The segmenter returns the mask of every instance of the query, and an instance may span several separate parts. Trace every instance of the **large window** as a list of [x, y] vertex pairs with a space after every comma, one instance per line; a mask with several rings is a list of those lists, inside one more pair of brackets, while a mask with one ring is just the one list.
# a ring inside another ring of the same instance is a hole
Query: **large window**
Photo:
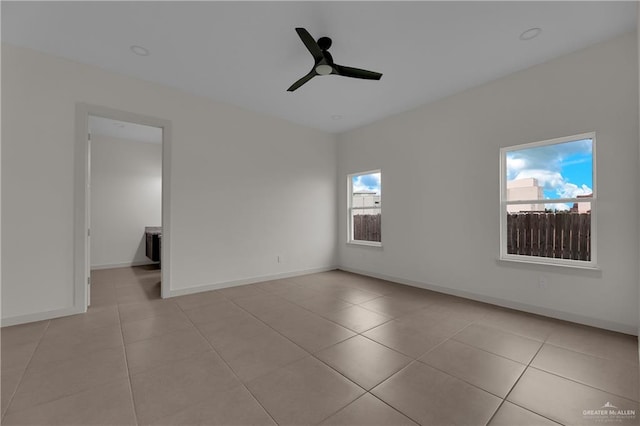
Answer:
[[377, 246], [381, 246], [381, 170], [375, 170], [362, 173], [352, 174], [348, 176], [348, 210], [349, 226], [348, 242], [353, 243]]
[[595, 174], [595, 133], [589, 133], [501, 149], [501, 259], [582, 267], [596, 267], [595, 220], [596, 205]]

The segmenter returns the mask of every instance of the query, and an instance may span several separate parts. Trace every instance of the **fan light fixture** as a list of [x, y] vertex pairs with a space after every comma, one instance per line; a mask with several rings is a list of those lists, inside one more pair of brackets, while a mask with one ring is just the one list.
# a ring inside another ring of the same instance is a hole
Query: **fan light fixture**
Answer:
[[299, 27], [295, 29], [298, 35], [305, 46], [314, 59], [314, 67], [304, 76], [297, 81], [286, 90], [293, 92], [316, 76], [335, 75], [354, 78], [374, 80], [378, 80], [382, 77], [381, 73], [340, 65], [334, 63], [332, 56], [328, 51], [332, 44], [332, 40], [328, 37], [320, 37], [316, 42], [306, 29]]
[[316, 72], [320, 75], [328, 75], [332, 73], [333, 69], [330, 65], [322, 64], [315, 67]]

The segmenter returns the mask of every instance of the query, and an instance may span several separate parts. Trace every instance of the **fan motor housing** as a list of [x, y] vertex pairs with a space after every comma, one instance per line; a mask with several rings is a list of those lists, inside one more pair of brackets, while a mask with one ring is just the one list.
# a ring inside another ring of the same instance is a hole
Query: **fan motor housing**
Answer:
[[322, 50], [327, 50], [331, 47], [332, 43], [332, 42], [331, 38], [327, 37], [322, 37], [317, 40], [318, 47]]

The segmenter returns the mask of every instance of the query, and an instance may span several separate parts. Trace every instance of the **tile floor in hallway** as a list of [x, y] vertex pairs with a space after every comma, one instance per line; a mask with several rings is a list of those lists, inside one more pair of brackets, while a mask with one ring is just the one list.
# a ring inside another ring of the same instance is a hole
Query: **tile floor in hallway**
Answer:
[[[93, 271], [92, 308], [85, 314], [2, 329], [2, 424], [115, 425], [416, 425], [512, 425], [595, 424], [616, 420], [616, 424], [638, 424], [638, 338], [559, 321], [339, 271], [334, 271], [267, 282], [163, 300], [159, 299], [159, 271], [143, 267]], [[605, 405], [631, 411], [616, 411], [620, 416], [594, 414]]]

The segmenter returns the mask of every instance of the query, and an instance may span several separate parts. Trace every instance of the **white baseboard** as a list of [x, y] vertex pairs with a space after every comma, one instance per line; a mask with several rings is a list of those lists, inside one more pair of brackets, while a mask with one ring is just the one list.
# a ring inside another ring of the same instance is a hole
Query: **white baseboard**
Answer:
[[637, 325], [631, 325], [615, 322], [605, 320], [562, 311], [494, 297], [466, 291], [448, 288], [421, 282], [356, 269], [342, 266], [339, 266], [338, 269], [345, 271], [398, 283], [451, 295], [521, 311], [594, 327], [638, 336], [638, 329]]
[[159, 264], [159, 262], [155, 262], [148, 260], [142, 261], [127, 262], [112, 264], [92, 265], [90, 270], [97, 270], [108, 269], [128, 267], [151, 265]]
[[217, 283], [197, 286], [184, 289], [170, 290], [170, 297], [180, 296], [225, 288], [238, 286], [273, 280], [287, 278], [315, 273], [330, 271], [337, 269], [337, 266], [327, 266], [324, 267], [301, 270], [291, 271], [283, 273], [248, 278]]
[[72, 307], [49, 311], [4, 318], [1, 319], [1, 327], [16, 325], [57, 318], [71, 315], [80, 314], [84, 312], [81, 308], [73, 307]]

